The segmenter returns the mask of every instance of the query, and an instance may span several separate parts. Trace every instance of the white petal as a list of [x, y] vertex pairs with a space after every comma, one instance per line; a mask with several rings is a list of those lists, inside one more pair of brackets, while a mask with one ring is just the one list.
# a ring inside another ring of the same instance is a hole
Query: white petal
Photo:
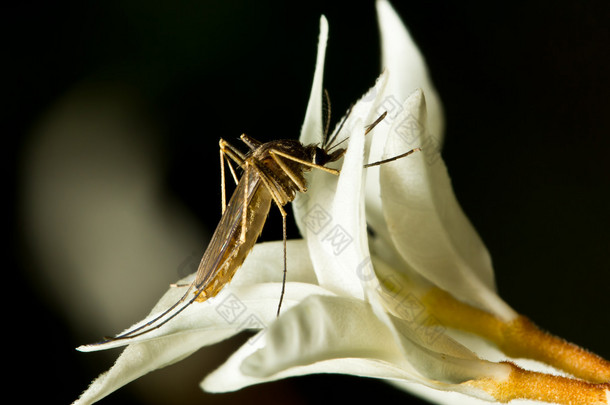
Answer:
[[[402, 135], [390, 131], [392, 125], [396, 123], [402, 110], [402, 106], [407, 97], [414, 91], [418, 89], [423, 89], [428, 99], [429, 107], [428, 122], [422, 124], [427, 124], [435, 145], [430, 144], [426, 145], [426, 150], [440, 149], [444, 132], [444, 121], [441, 101], [429, 77], [425, 61], [401, 20], [388, 1], [380, 0], [376, 2], [381, 39], [382, 59], [382, 66], [388, 77], [388, 83], [383, 92], [378, 98], [376, 109], [377, 114], [387, 112], [387, 116], [378, 126], [377, 130], [369, 138], [370, 143], [369, 162], [381, 161], [387, 137]], [[390, 241], [386, 231], [381, 208], [379, 181], [379, 167], [372, 167], [367, 170], [366, 199], [367, 221], [375, 227], [382, 244]], [[396, 154], [404, 153], [413, 148], [422, 147], [417, 139], [407, 138], [408, 145]]]
[[266, 377], [277, 373], [285, 369], [340, 357], [353, 357], [372, 358], [389, 361], [400, 355], [392, 336], [372, 313], [369, 306], [358, 300], [338, 297], [319, 297], [313, 296], [288, 313], [266, 332], [265, 346], [245, 359], [241, 366], [242, 372], [248, 375]]
[[[378, 78], [375, 84], [353, 107], [348, 115], [344, 118], [345, 122], [342, 126], [340, 121], [330, 137], [337, 135], [336, 140], [333, 144], [339, 144], [344, 148], [348, 149], [348, 139], [350, 138], [352, 129], [356, 129], [360, 132], [364, 130], [361, 123], [372, 123], [377, 117], [377, 112], [375, 109], [382, 95], [387, 82], [387, 75], [383, 74]], [[305, 235], [308, 227], [304, 220], [307, 216], [309, 211], [317, 204], [328, 204], [328, 201], [318, 201], [312, 198], [313, 194], [311, 191], [312, 187], [323, 188], [331, 188], [333, 191], [336, 186], [336, 178], [328, 173], [321, 173], [318, 169], [306, 174], [308, 179], [309, 189], [306, 193], [298, 193], [292, 205], [296, 221], [302, 235]], [[312, 94], [317, 94], [322, 92], [321, 84], [318, 80], [314, 80], [314, 84], [319, 83], [319, 92], [315, 92], [312, 88]], [[305, 143], [305, 132], [301, 133], [301, 142]], [[339, 168], [338, 162], [328, 167]], [[355, 125], [356, 119], [361, 121], [360, 126]], [[369, 134], [366, 141], [369, 142], [373, 134]], [[310, 105], [314, 104], [314, 100], [310, 98]], [[341, 134], [335, 134], [337, 133], [341, 126]], [[326, 193], [325, 196], [329, 196], [333, 193]], [[317, 187], [317, 183], [323, 183]]]
[[[303, 374], [336, 372], [363, 376], [414, 381], [444, 389], [465, 389], [429, 376], [426, 372], [433, 371], [434, 376], [459, 382], [470, 378], [474, 375], [491, 374], [505, 375], [507, 367], [475, 360], [460, 359], [429, 351], [416, 344], [412, 345], [412, 356], [405, 358], [397, 345], [393, 335], [373, 313], [370, 306], [358, 300], [338, 297], [311, 296], [300, 305], [287, 312], [262, 335], [257, 335], [258, 343], [249, 342], [241, 348], [221, 367], [205, 379], [202, 385], [204, 389], [215, 392], [236, 390], [249, 385]], [[414, 367], [412, 362], [417, 356], [420, 370]]]
[[362, 182], [363, 140], [364, 125], [359, 121], [352, 124], [361, 129], [355, 131], [350, 139], [342, 171], [338, 179], [331, 174], [319, 171], [311, 174], [310, 186], [304, 198], [297, 203], [306, 205], [305, 215], [299, 219], [302, 225], [301, 230], [307, 242], [318, 281], [320, 285], [340, 295], [363, 298], [362, 283], [357, 274], [357, 267], [366, 256], [362, 249], [367, 249], [362, 239], [364, 229]]
[[364, 122], [362, 117], [373, 117], [377, 98], [381, 94], [386, 82], [383, 76], [370, 91], [354, 105], [351, 113], [347, 118], [343, 126], [343, 132], [348, 138], [347, 150], [339, 178], [328, 173], [317, 170], [309, 173], [309, 188], [307, 192], [298, 196], [293, 205], [295, 216], [301, 232], [307, 241], [319, 283], [326, 288], [341, 295], [363, 298], [362, 281], [358, 274], [359, 269], [369, 255], [368, 250], [364, 215], [362, 186], [363, 178], [364, 138], [365, 126], [376, 118], [366, 118]]
[[[284, 265], [283, 258], [284, 252], [283, 243], [280, 239], [279, 241], [260, 243], [256, 244], [238, 271], [229, 285], [235, 286], [244, 285], [252, 285], [257, 283], [272, 282], [281, 282], [283, 277], [283, 269]], [[290, 281], [314, 284], [318, 284], [309, 253], [306, 242], [302, 239], [296, 240], [288, 240], [286, 248], [287, 274], [287, 280]]]
[[[444, 121], [441, 100], [430, 79], [425, 61], [420, 52], [400, 18], [387, 0], [378, 0], [376, 4], [381, 37], [382, 59], [382, 68], [389, 70], [389, 80], [387, 97], [384, 101], [388, 107], [399, 109], [402, 102], [415, 90], [422, 89], [426, 95], [428, 103], [429, 125], [429, 131], [441, 143], [444, 130]], [[393, 109], [389, 111], [390, 118], [396, 116], [397, 111]]]
[[[381, 195], [386, 223], [397, 250], [409, 265], [438, 286], [450, 292], [457, 298], [498, 315], [505, 319], [512, 319], [516, 314], [495, 293], [493, 270], [490, 257], [483, 243], [463, 212], [453, 193], [447, 170], [438, 152], [426, 150], [426, 144], [431, 140], [426, 128], [426, 106], [422, 91], [417, 91], [411, 95], [403, 105], [402, 111], [389, 132], [399, 134], [403, 131], [401, 122], [411, 121], [409, 136], [419, 139], [423, 152], [380, 166]], [[394, 156], [410, 147], [404, 136], [388, 136], [385, 156]]]
[[320, 31], [318, 44], [317, 57], [313, 83], [303, 125], [301, 130], [300, 141], [304, 144], [319, 144], [322, 138], [322, 105], [323, 83], [323, 78], [325, 54], [329, 28], [326, 18], [322, 15], [320, 21]]
[[[283, 241], [256, 244], [252, 251], [236, 274], [233, 281], [226, 287], [227, 291], [231, 290], [230, 295], [242, 296], [242, 291], [254, 288], [266, 288], [270, 285], [274, 285], [275, 293], [275, 303], [271, 302], [269, 306], [275, 308], [279, 300], [283, 275]], [[198, 328], [207, 327], [211, 329], [223, 322], [209, 312], [209, 303], [218, 303], [220, 298], [216, 297], [204, 303], [195, 302], [170, 322], [171, 328], [165, 326], [137, 338], [105, 342], [107, 343], [81, 346], [78, 350], [85, 351], [94, 351], [107, 349], [166, 335], [191, 328]], [[291, 282], [297, 285], [305, 283], [317, 285], [306, 244], [303, 240], [289, 240], [287, 244], [287, 262], [289, 270], [287, 274], [287, 287]], [[127, 331], [155, 319], [158, 315], [178, 301], [187, 289], [171, 287], [154, 307], [149, 316], [126, 330]], [[176, 284], [187, 285], [191, 282], [195, 275], [191, 274]], [[199, 317], [195, 324], [188, 323], [183, 317]], [[218, 340], [211, 338], [209, 342], [203, 340], [203, 345], [210, 344]], [[243, 298], [250, 299], [249, 295]], [[292, 293], [287, 289], [287, 294]]]
[[242, 351], [236, 352], [229, 360], [218, 369], [206, 377], [201, 383], [201, 387], [204, 391], [217, 393], [235, 391], [252, 385], [269, 382], [291, 377], [313, 374], [327, 373], [344, 374], [357, 376], [390, 379], [405, 379], [409, 377], [401, 368], [389, 363], [372, 359], [347, 357], [318, 362], [303, 366], [293, 367], [268, 377], [257, 377], [244, 374], [240, 371], [241, 361], [249, 354], [245, 349], [255, 350], [256, 346], [244, 346]]
[[314, 373], [331, 372], [392, 378], [405, 378], [409, 373], [393, 365], [389, 361], [369, 360], [382, 358], [389, 359], [400, 357], [400, 352], [393, 341], [393, 337], [367, 307], [363, 302], [354, 299], [342, 298], [311, 297], [300, 305], [287, 312], [259, 338], [257, 345], [249, 344], [244, 345], [224, 364], [204, 380], [202, 387], [208, 391], [216, 392], [237, 390], [246, 386], [287, 377]]
[[[417, 384], [401, 381], [390, 381], [391, 384], [416, 396], [425, 399], [431, 403], [442, 405], [490, 405], [490, 401], [495, 402], [492, 398], [488, 400], [479, 399], [474, 397], [457, 392], [451, 391], [444, 391], [432, 388], [421, 384]], [[510, 401], [511, 405], [530, 405], [535, 404], [530, 401]]]
[[[130, 345], [123, 351], [113, 367], [107, 372], [99, 376], [79, 398], [73, 405], [80, 405], [91, 404], [105, 397], [117, 389], [151, 371], [174, 363], [191, 354], [202, 346], [201, 341], [210, 339], [206, 332], [186, 334], [180, 338], [174, 337], [161, 339]], [[216, 333], [217, 340], [221, 340], [221, 336]], [[234, 333], [228, 333], [223, 337], [227, 337]]]
[[[215, 297], [203, 302], [194, 302], [165, 324], [144, 334], [131, 338], [80, 346], [78, 350], [86, 352], [103, 350], [170, 336], [181, 336], [185, 334], [206, 331], [208, 337], [200, 339], [200, 347], [212, 344], [226, 337], [239, 332], [250, 326], [236, 322], [249, 315], [254, 314], [265, 325], [274, 321], [281, 291], [281, 282], [275, 283], [261, 283], [252, 285], [230, 286], [225, 288]], [[314, 284], [295, 282], [287, 282], [283, 307], [287, 309], [297, 304], [303, 299], [313, 294], [324, 295], [332, 293]], [[184, 288], [170, 288], [155, 307], [148, 317], [129, 328], [125, 332], [146, 324], [157, 317], [164, 309], [168, 308], [180, 298], [185, 290]], [[226, 335], [226, 328], [231, 330], [230, 335]]]
[[[80, 405], [93, 403], [133, 380], [149, 372], [174, 363], [188, 356], [200, 348], [220, 341], [246, 329], [264, 329], [276, 320], [276, 312], [281, 284], [277, 282], [232, 288], [226, 288], [215, 298], [202, 303], [194, 303], [169, 323], [147, 334], [127, 340], [97, 345], [84, 346], [78, 349], [85, 351], [100, 350], [117, 346], [127, 343], [131, 343], [121, 354], [111, 369], [97, 378], [75, 403]], [[324, 295], [330, 293], [317, 286], [303, 283], [291, 282], [286, 285], [287, 290], [283, 308], [288, 310], [310, 295]], [[163, 302], [167, 301], [164, 296]]]

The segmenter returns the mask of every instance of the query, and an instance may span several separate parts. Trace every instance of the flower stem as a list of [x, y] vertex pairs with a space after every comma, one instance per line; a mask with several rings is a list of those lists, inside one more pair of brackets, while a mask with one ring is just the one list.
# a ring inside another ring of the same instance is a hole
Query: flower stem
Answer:
[[565, 405], [595, 405], [608, 404], [610, 384], [594, 384], [580, 380], [525, 370], [509, 362], [504, 362], [513, 368], [507, 379], [500, 381], [489, 378], [468, 381], [462, 384], [481, 389], [492, 395], [498, 402], [505, 403], [515, 399], [525, 399]]
[[435, 287], [429, 290], [425, 295], [423, 299], [430, 311], [444, 326], [451, 327], [476, 334], [496, 344], [507, 356], [515, 358], [527, 358], [540, 361], [592, 383], [610, 383], [610, 362], [576, 345], [540, 329], [527, 318], [521, 315], [510, 321], [505, 321], [489, 313], [459, 301], [445, 291]]

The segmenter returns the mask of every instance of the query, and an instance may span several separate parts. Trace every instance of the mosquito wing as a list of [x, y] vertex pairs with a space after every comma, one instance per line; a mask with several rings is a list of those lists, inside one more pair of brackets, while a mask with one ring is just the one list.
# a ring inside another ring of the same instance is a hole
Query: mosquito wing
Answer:
[[[271, 194], [263, 184], [258, 172], [254, 170], [246, 170], [239, 182], [200, 262], [195, 279], [192, 285], [205, 298], [213, 297], [231, 280], [235, 272], [239, 268], [254, 245], [261, 232], [269, 212], [272, 199]], [[242, 228], [246, 226], [245, 237], [242, 241]], [[246, 220], [243, 219], [245, 204]]]

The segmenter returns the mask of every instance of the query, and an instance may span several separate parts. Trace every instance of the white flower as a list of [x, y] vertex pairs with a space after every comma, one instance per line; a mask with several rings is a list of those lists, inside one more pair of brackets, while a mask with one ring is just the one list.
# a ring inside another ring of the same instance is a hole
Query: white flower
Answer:
[[[309, 190], [294, 201], [295, 218], [305, 239], [288, 241], [288, 279], [281, 317], [275, 318], [281, 284], [282, 242], [258, 244], [230, 284], [211, 300], [193, 304], [161, 328], [134, 338], [78, 348], [86, 352], [129, 344], [110, 371], [101, 375], [75, 403], [91, 404], [141, 375], [181, 360], [195, 351], [247, 329], [259, 331], [201, 384], [205, 390], [216, 392], [236, 390], [254, 384], [310, 373], [342, 373], [386, 379], [398, 386], [439, 403], [477, 403], [529, 399], [560, 403], [607, 403], [610, 363], [541, 331], [503, 302], [496, 294], [491, 261], [485, 247], [458, 205], [439, 151], [443, 129], [441, 103], [427, 76], [424, 61], [391, 6], [385, 1], [377, 1], [381, 29], [384, 71], [372, 89], [357, 103], [345, 121], [339, 138], [350, 137], [339, 177], [315, 170], [309, 178]], [[319, 143], [322, 130], [322, 75], [328, 27], [323, 17], [314, 82], [301, 136], [302, 143]], [[171, 287], [147, 319], [174, 303], [184, 291]], [[502, 362], [510, 357], [527, 357], [538, 362], [518, 362], [529, 369], [574, 375], [583, 380], [524, 370], [512, 363]], [[417, 146], [423, 151], [383, 165], [364, 169], [363, 164], [398, 155]], [[385, 111], [389, 113], [365, 139], [364, 128]]]

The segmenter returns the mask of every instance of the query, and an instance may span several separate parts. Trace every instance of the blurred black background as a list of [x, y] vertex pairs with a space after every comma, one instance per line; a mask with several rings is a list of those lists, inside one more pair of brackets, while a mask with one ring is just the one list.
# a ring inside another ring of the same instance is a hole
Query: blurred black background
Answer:
[[[379, 41], [374, 3], [203, 1], [151, 2], [128, 0], [100, 2], [25, 2], [2, 6], [4, 67], [3, 130], [10, 193], [8, 259], [5, 263], [5, 290], [3, 339], [9, 356], [10, 390], [29, 402], [67, 403], [75, 399], [91, 380], [110, 365], [114, 356], [76, 353], [74, 347], [100, 337], [73, 323], [39, 277], [45, 261], [29, 241], [23, 187], [38, 129], [58, 101], [74, 93], [94, 96], [110, 88], [113, 98], [125, 94], [126, 102], [153, 130], [149, 140], [162, 168], [158, 198], [178, 200], [200, 228], [213, 229], [219, 217], [218, 139], [235, 140], [243, 131], [263, 141], [297, 137], [306, 107], [314, 67], [320, 14], [325, 13], [330, 25], [324, 84], [330, 92], [335, 119], [373, 83], [379, 72]], [[608, 301], [610, 290], [609, 242], [610, 158], [609, 124], [610, 90], [610, 5], [603, 1], [533, 1], [523, 5], [513, 2], [402, 1], [394, 4], [426, 58], [433, 79], [442, 98], [446, 115], [446, 140], [443, 152], [459, 200], [490, 250], [494, 261], [500, 295], [518, 311], [527, 315], [544, 328], [610, 359]], [[257, 386], [232, 394], [208, 395], [200, 392], [197, 383], [226, 357], [244, 337], [237, 337], [222, 349], [203, 350], [194, 357], [145, 378], [137, 385], [119, 391], [100, 403], [229, 403], [254, 399], [263, 403], [360, 403], [370, 399], [421, 403], [381, 382], [341, 376], [312, 376]], [[281, 238], [280, 217], [274, 211], [262, 238], [270, 240]], [[155, 382], [174, 377], [183, 382], [165, 396], [154, 391]], [[143, 317], [153, 302], [136, 303]], [[214, 364], [199, 364], [211, 357]], [[174, 269], [167, 280], [177, 278]]]

